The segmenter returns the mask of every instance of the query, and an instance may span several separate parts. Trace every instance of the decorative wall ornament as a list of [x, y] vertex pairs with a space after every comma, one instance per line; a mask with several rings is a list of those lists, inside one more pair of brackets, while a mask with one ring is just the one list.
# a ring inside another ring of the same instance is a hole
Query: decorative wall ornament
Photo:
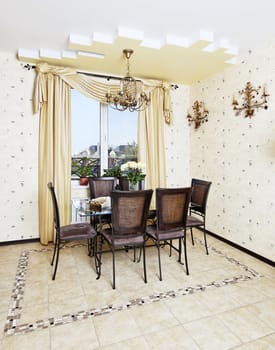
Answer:
[[134, 51], [130, 49], [124, 49], [123, 52], [124, 55], [127, 60], [127, 72], [125, 77], [120, 80], [120, 89], [117, 94], [113, 95], [110, 91], [106, 93], [106, 97], [107, 103], [111, 104], [111, 107], [120, 111], [123, 111], [127, 109], [132, 112], [133, 111], [139, 111], [143, 110], [149, 106], [150, 100], [150, 96], [147, 96], [144, 90], [143, 81], [134, 79], [130, 74], [130, 58]]
[[192, 106], [192, 110], [193, 110], [192, 114], [189, 112], [187, 116], [188, 121], [189, 123], [189, 127], [194, 121], [195, 125], [195, 129], [196, 129], [203, 123], [208, 121], [208, 116], [209, 112], [206, 108], [205, 103], [201, 101], [200, 102], [196, 100], [193, 104]]
[[267, 92], [266, 88], [264, 85], [262, 92], [261, 99], [259, 102], [256, 98], [260, 93], [261, 86], [258, 86], [258, 88], [254, 88], [251, 83], [252, 82], [247, 82], [245, 88], [239, 91], [238, 93], [244, 97], [242, 97], [243, 101], [243, 102], [241, 106], [239, 106], [239, 104], [235, 96], [233, 96], [233, 102], [232, 100], [233, 110], [237, 111], [236, 112], [236, 115], [239, 115], [243, 110], [245, 113], [245, 117], [247, 117], [251, 118], [254, 114], [256, 108], [262, 108], [267, 109], [268, 107], [267, 102], [267, 98], [269, 95]]

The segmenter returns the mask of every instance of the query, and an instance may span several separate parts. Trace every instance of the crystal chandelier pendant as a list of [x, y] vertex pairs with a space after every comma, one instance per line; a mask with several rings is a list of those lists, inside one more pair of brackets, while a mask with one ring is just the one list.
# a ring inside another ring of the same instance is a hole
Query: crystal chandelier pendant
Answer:
[[130, 61], [129, 63], [130, 58], [134, 51], [130, 49], [124, 49], [123, 53], [127, 60], [127, 72], [126, 76], [121, 79], [120, 84], [120, 88], [119, 92], [115, 95], [109, 92], [105, 94], [108, 103], [115, 109], [120, 111], [124, 111], [127, 109], [132, 112], [133, 111], [141, 111], [147, 108], [150, 102], [150, 96], [147, 96], [144, 91], [144, 87], [142, 81], [134, 79], [130, 74]]

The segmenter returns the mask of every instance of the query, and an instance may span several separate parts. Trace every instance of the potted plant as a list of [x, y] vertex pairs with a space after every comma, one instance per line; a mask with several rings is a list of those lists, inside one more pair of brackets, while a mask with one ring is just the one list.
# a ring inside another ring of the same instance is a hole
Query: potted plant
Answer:
[[129, 186], [129, 190], [135, 190], [139, 189], [142, 182], [145, 178], [146, 174], [145, 173], [145, 164], [140, 162], [130, 161], [126, 163], [121, 165], [121, 172], [123, 176], [127, 178]]
[[121, 171], [120, 166], [113, 166], [112, 168], [104, 169], [103, 177], [114, 177], [116, 178], [115, 183], [115, 188], [118, 189], [119, 189], [119, 178], [120, 178], [122, 174]]
[[122, 175], [121, 171], [120, 166], [113, 166], [112, 168], [104, 169], [104, 171], [103, 176], [106, 177], [118, 177]]
[[92, 175], [91, 174], [93, 166], [90, 164], [89, 163], [89, 159], [86, 157], [82, 157], [80, 160], [80, 167], [77, 171], [77, 174], [80, 178], [80, 185], [84, 185], [82, 186], [88, 185], [88, 177]]

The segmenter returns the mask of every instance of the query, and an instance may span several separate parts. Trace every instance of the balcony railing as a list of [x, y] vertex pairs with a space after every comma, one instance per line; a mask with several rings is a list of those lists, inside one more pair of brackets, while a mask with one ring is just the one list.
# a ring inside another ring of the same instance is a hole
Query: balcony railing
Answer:
[[[81, 169], [84, 167], [88, 166], [90, 167], [90, 171], [88, 175], [89, 176], [97, 177], [101, 175], [101, 167], [100, 158], [94, 158], [90, 157], [86, 156], [88, 157], [72, 157], [71, 179], [74, 180], [78, 180], [80, 176], [79, 174]], [[108, 168], [119, 167], [124, 163], [130, 161], [137, 161], [137, 157], [109, 157], [108, 160]]]

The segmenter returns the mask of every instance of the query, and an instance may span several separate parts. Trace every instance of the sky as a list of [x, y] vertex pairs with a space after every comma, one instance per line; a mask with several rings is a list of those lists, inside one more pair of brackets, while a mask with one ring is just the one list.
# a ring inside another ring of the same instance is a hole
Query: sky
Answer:
[[[72, 90], [72, 100], [71, 104], [72, 122], [72, 154], [75, 154], [86, 149], [91, 145], [99, 144], [99, 102], [89, 98], [81, 94], [76, 90]], [[127, 112], [129, 111], [119, 112], [109, 107], [109, 145], [113, 147], [120, 145], [131, 143], [134, 141], [137, 142], [137, 112]]]

